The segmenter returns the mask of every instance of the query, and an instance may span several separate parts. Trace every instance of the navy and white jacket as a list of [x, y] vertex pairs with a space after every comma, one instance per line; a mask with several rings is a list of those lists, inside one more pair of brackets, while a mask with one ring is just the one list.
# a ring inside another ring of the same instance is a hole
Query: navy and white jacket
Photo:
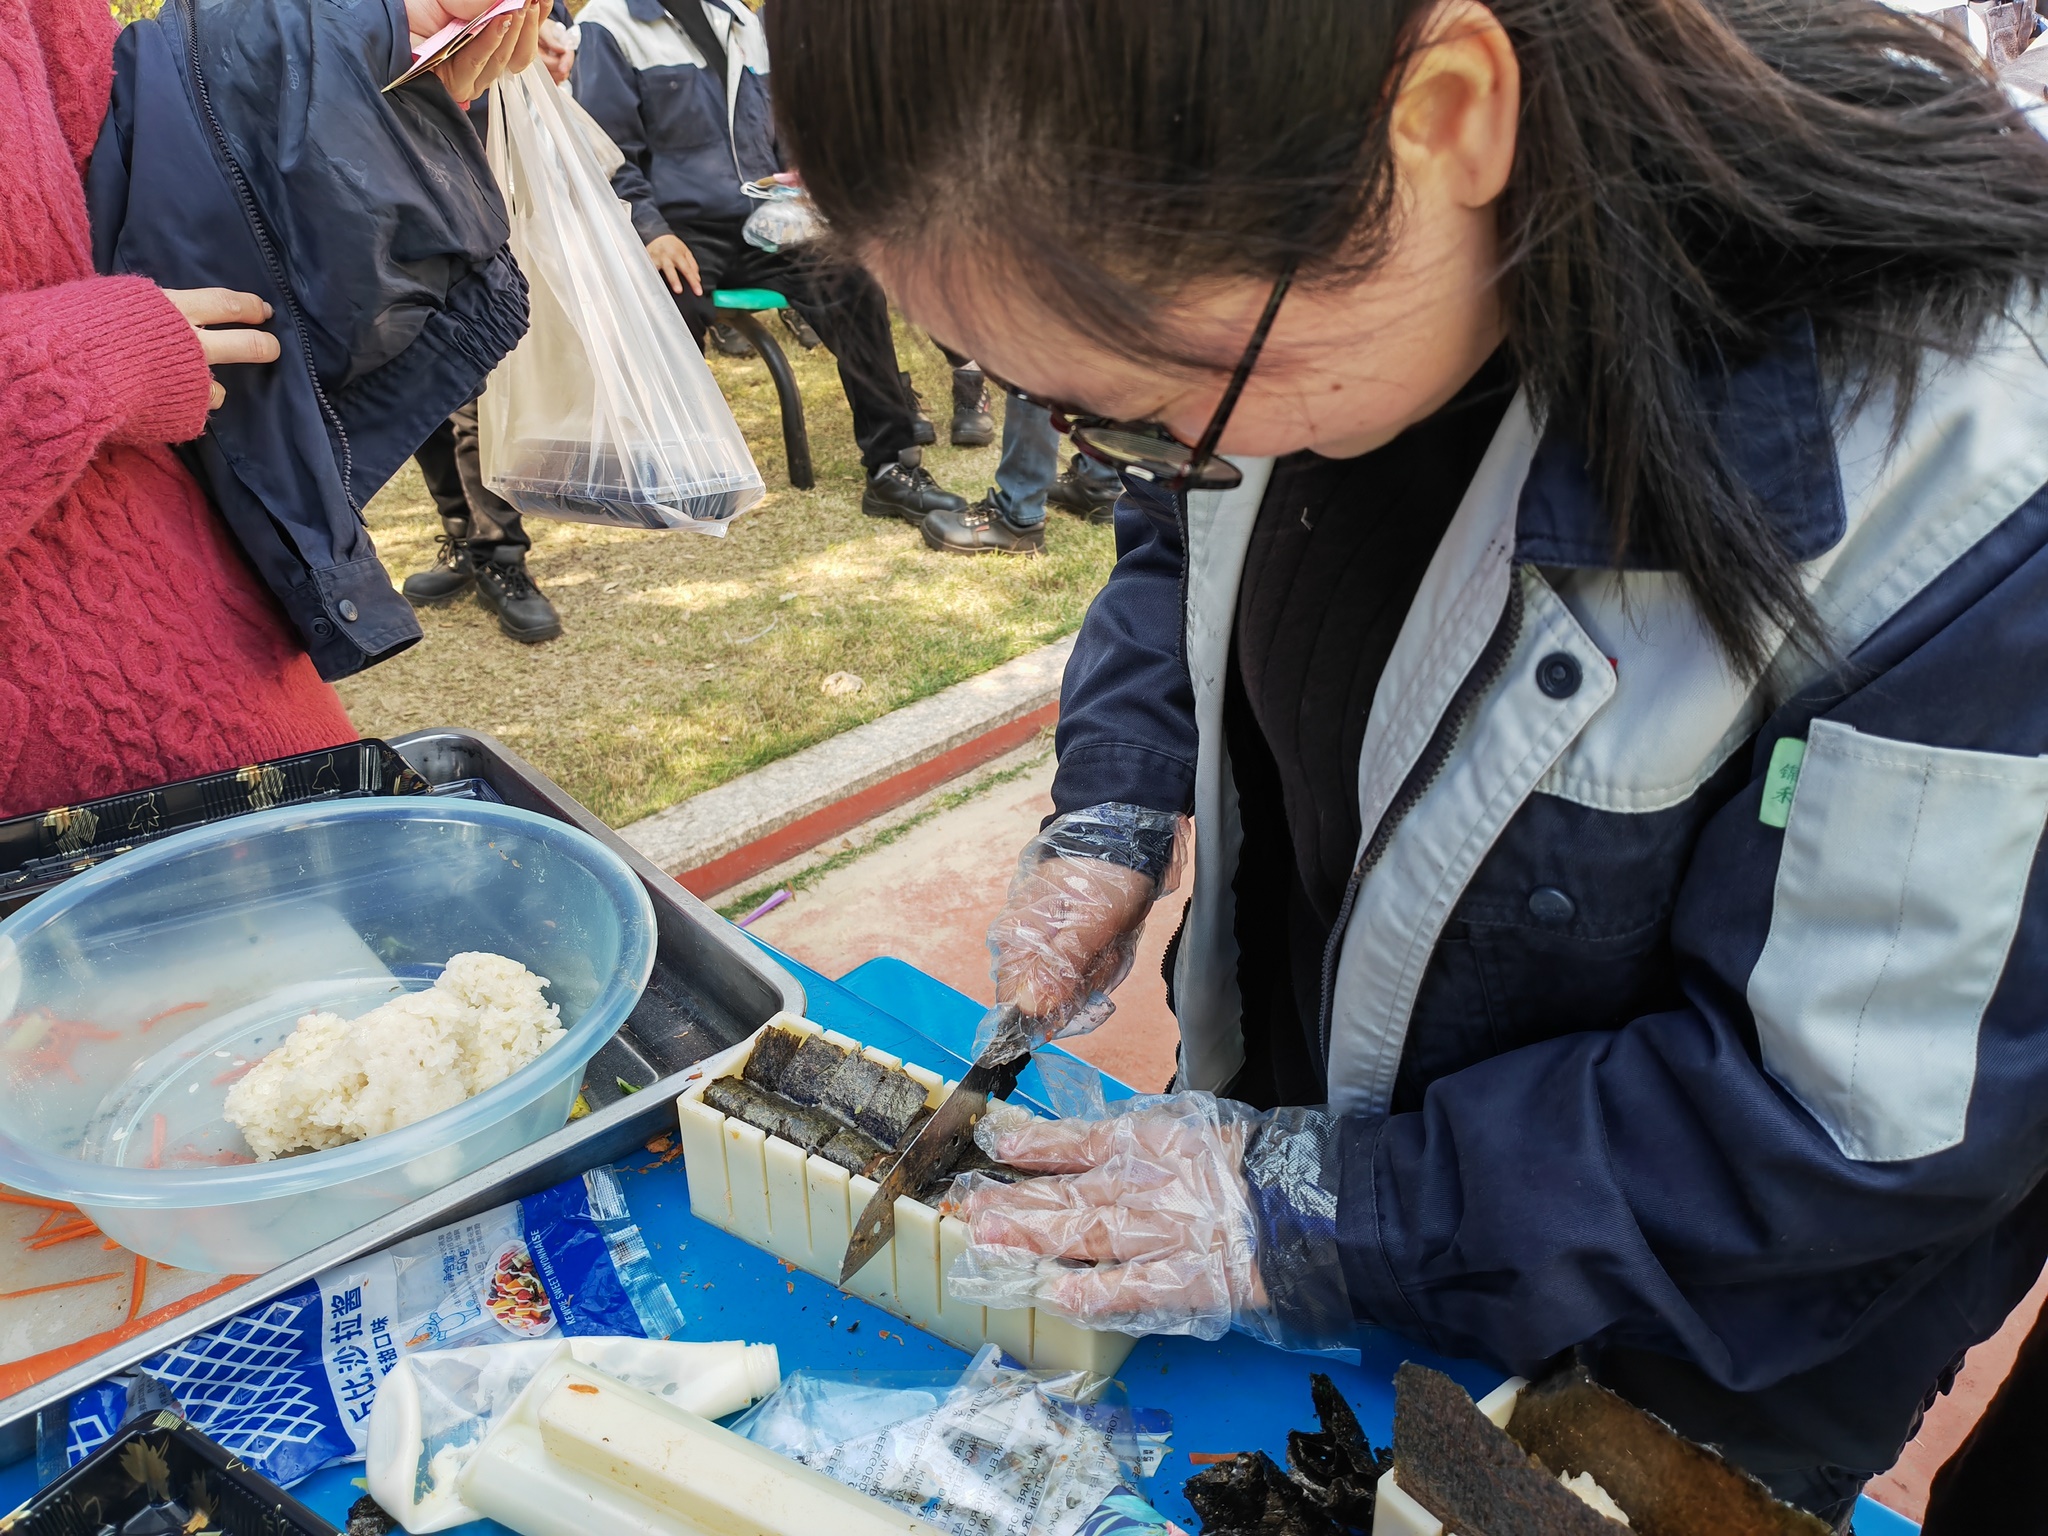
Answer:
[[473, 398], [528, 326], [528, 287], [508, 248], [506, 209], [476, 136], [440, 82], [427, 76], [385, 94], [412, 58], [401, 0], [174, 0], [157, 16], [127, 26], [116, 43], [111, 103], [86, 176], [97, 270], [140, 273], [169, 288], [222, 287], [254, 293], [272, 305], [281, 361], [226, 371], [227, 396], [200, 439], [179, 449], [297, 631], [321, 676], [334, 681], [388, 658], [420, 639], [419, 622], [378, 559], [361, 510], [446, 415]]
[[727, 51], [727, 76], [722, 82], [712, 74], [703, 55], [658, 0], [592, 0], [578, 16], [581, 39], [572, 84], [577, 99], [624, 153], [626, 163], [613, 177], [613, 187], [631, 207], [634, 224], [644, 243], [672, 233], [688, 241], [694, 233], [725, 227], [735, 234], [755, 205], [741, 191], [742, 183], [771, 175], [780, 169], [771, 115], [766, 37], [751, 9], [741, 1], [701, 0], [702, 10]]
[[[1797, 558], [1835, 653], [1820, 663], [1787, 646], [1755, 686], [1731, 676], [1677, 578], [1654, 567], [1611, 568], [1609, 526], [1574, 445], [1511, 405], [1428, 571], [1373, 700], [1361, 756], [1359, 864], [1332, 949], [1323, 1041], [1335, 1130], [1336, 1240], [1351, 1315], [1516, 1370], [1582, 1347], [1692, 1434], [1767, 1446], [1747, 1459], [1881, 1471], [1911, 1429], [1923, 1397], [1963, 1348], [1992, 1332], [2042, 1269], [2048, 1243], [2048, 871], [2039, 860], [2048, 790], [2048, 378], [2042, 318], [1931, 374], [1896, 437], [1890, 400], [1837, 419], [1808, 336], [1729, 381], [1717, 435]], [[1117, 509], [1119, 565], [1085, 621], [1064, 685], [1055, 800], [1062, 812], [1112, 800], [1194, 812], [1200, 852], [1173, 979], [1186, 1087], [1225, 1090], [1242, 1062], [1232, 888], [1239, 826], [1221, 715], [1240, 568], [1271, 465], [1246, 461], [1240, 489], [1172, 500], [1133, 493]]]

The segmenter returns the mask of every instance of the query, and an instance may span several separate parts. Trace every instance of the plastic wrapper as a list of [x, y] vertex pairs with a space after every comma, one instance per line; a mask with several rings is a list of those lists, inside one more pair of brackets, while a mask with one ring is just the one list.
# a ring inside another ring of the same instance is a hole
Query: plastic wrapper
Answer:
[[857, 1377], [799, 1371], [734, 1426], [745, 1437], [958, 1536], [1095, 1536], [1174, 1529], [1141, 1496], [1144, 1451], [1138, 1418], [1105, 1382], [1079, 1373], [1051, 1375], [1004, 1369], [992, 1344], [957, 1378], [891, 1374]]
[[773, 1390], [780, 1380], [775, 1347], [734, 1342], [672, 1342], [629, 1337], [581, 1337], [487, 1344], [446, 1351], [425, 1351], [401, 1359], [378, 1393], [366, 1454], [367, 1487], [380, 1506], [415, 1536], [483, 1519], [458, 1494], [460, 1476], [487, 1437], [511, 1416], [515, 1404], [535, 1378], [564, 1355], [674, 1405], [713, 1419], [737, 1412]]
[[749, 183], [742, 187], [746, 195], [758, 201], [742, 228], [742, 236], [749, 243], [771, 254], [795, 248], [815, 240], [822, 225], [810, 197], [799, 187], [771, 180]]
[[488, 140], [489, 161], [507, 198], [511, 248], [529, 282], [531, 319], [527, 335], [493, 373], [479, 406], [481, 467], [486, 484], [525, 514], [652, 529], [691, 527], [714, 534], [764, 495], [763, 481], [712, 375], [608, 180], [618, 153], [538, 63], [495, 86]]
[[667, 1337], [682, 1328], [683, 1316], [632, 1221], [618, 1175], [603, 1166], [573, 1180], [322, 1274], [255, 1309], [142, 1362], [135, 1374], [118, 1376], [75, 1395], [67, 1406], [65, 1440], [38, 1450], [55, 1468], [81, 1460], [113, 1435], [136, 1408], [173, 1405], [196, 1428], [274, 1481], [288, 1486], [326, 1465], [362, 1456], [379, 1385], [405, 1354], [472, 1344], [579, 1336]]
[[989, 928], [988, 939], [997, 1001], [1017, 1006], [994, 1010], [985, 1018], [974, 1045], [978, 1058], [1000, 1034], [1013, 1034], [1020, 1049], [1094, 1030], [1115, 1011], [1109, 994], [1129, 974], [1145, 919], [1156, 901], [1176, 888], [1191, 834], [1186, 817], [1133, 805], [1110, 803], [1059, 816], [1024, 847], [1002, 911]]

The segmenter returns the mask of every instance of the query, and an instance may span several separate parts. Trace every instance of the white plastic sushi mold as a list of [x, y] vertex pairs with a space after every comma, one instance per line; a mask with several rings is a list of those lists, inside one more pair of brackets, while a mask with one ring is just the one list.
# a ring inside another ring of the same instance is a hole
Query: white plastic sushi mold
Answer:
[[[876, 1182], [704, 1104], [704, 1091], [719, 1078], [739, 1077], [763, 1032], [779, 1029], [824, 1039], [888, 1069], [902, 1071], [927, 1088], [927, 1106], [936, 1108], [952, 1085], [933, 1072], [789, 1014], [780, 1014], [753, 1036], [695, 1068], [677, 1102], [692, 1214], [834, 1284], [857, 1217], [877, 1188]], [[944, 1273], [967, 1245], [966, 1225], [906, 1196], [897, 1200], [895, 1239], [848, 1283], [847, 1289], [902, 1319], [971, 1353], [990, 1341], [1032, 1369], [1080, 1369], [1106, 1377], [1117, 1371], [1136, 1341], [1126, 1334], [1085, 1329], [1033, 1309], [1009, 1310], [966, 1304], [947, 1295]]]

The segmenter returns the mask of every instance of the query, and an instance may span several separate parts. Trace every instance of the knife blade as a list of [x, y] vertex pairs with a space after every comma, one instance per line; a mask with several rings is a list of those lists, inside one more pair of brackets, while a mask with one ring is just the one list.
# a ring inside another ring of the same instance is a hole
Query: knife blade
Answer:
[[997, 1037], [895, 1159], [855, 1224], [838, 1279], [842, 1288], [892, 1240], [895, 1232], [895, 1201], [900, 1196], [914, 1193], [953, 1165], [972, 1139], [974, 1127], [986, 1112], [989, 1098], [1008, 1098], [1031, 1055], [998, 1030]]

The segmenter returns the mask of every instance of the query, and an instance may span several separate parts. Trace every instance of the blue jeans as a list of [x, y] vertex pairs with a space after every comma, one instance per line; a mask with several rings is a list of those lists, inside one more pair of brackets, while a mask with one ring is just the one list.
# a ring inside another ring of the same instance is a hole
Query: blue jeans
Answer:
[[[1046, 408], [1005, 396], [1003, 403], [1004, 414], [1001, 454], [993, 497], [994, 504], [1014, 527], [1036, 527], [1046, 519], [1046, 494], [1058, 475], [1062, 439], [1052, 426]], [[1114, 472], [1083, 455], [1076, 458], [1078, 475], [1087, 483], [1114, 489], [1118, 483]]]

